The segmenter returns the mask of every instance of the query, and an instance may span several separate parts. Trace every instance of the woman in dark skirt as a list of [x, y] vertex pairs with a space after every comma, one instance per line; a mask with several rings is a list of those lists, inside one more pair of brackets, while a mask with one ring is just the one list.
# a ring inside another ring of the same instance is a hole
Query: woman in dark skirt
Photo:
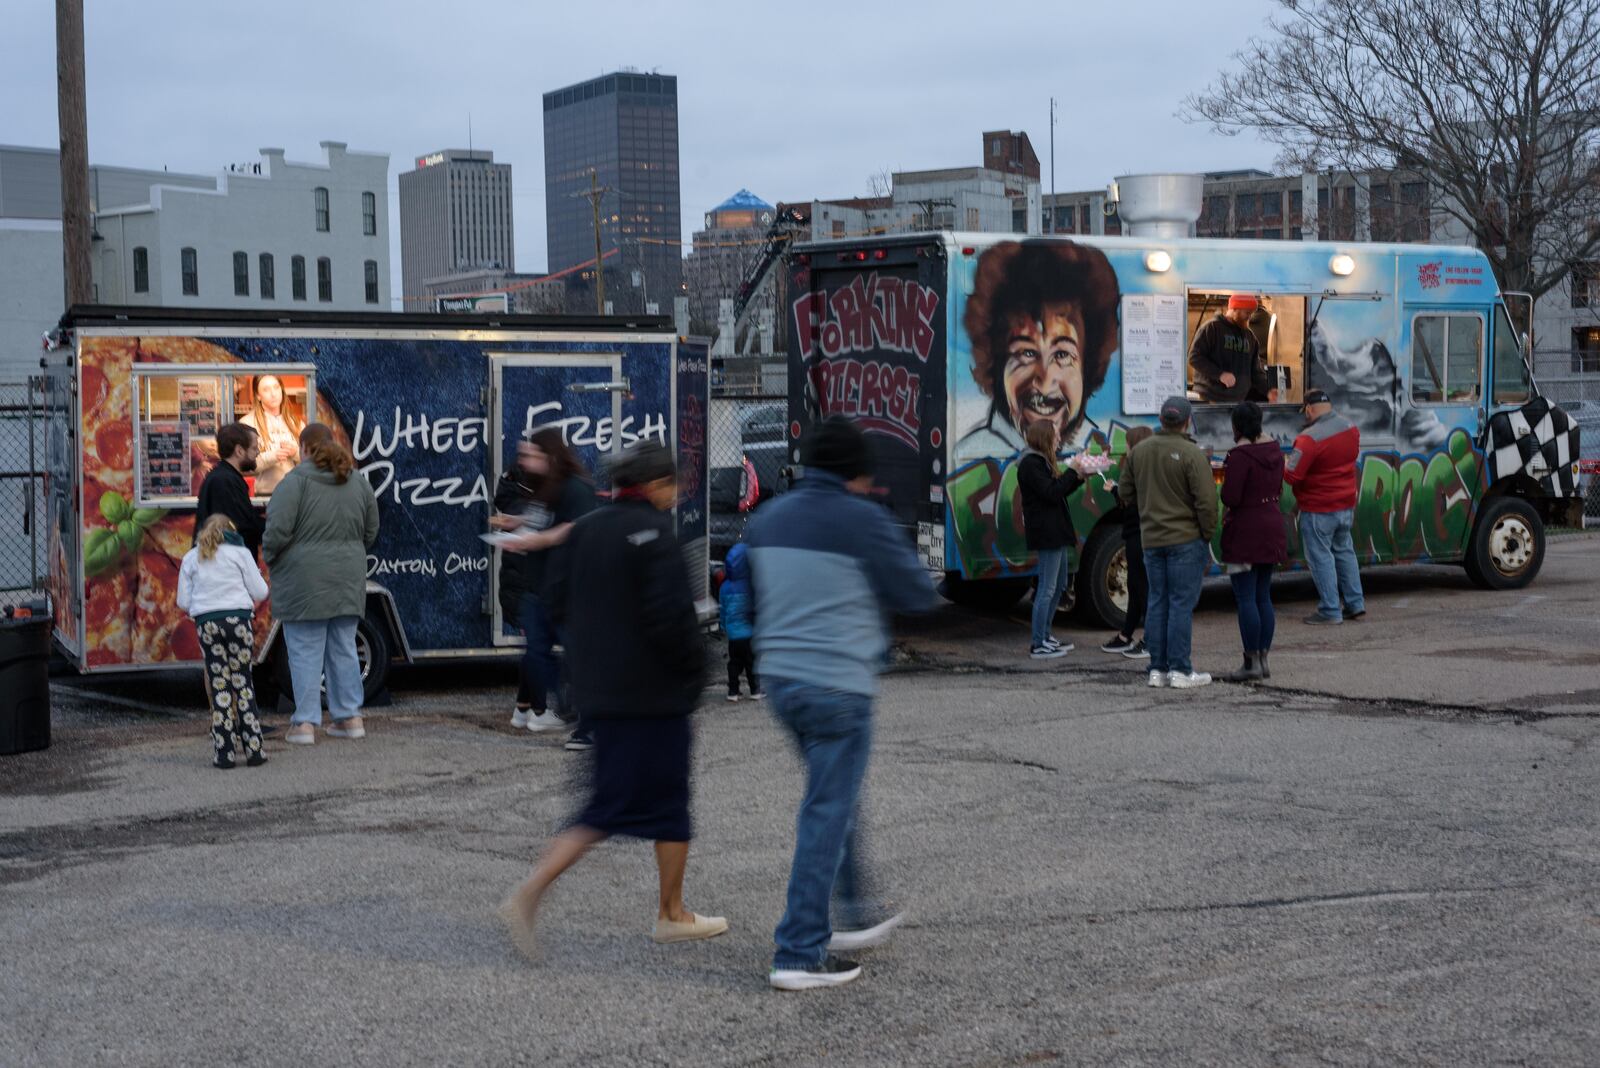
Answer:
[[615, 833], [654, 841], [661, 889], [653, 940], [664, 943], [710, 938], [729, 929], [725, 918], [696, 915], [683, 906], [682, 894], [691, 826], [689, 805], [692, 734], [690, 719], [704, 681], [703, 643], [686, 571], [668, 514], [678, 494], [672, 453], [653, 442], [632, 447], [612, 468], [613, 502], [579, 520], [549, 565], [548, 588], [551, 611], [567, 636], [571, 686], [595, 741], [591, 796], [571, 827], [552, 839], [533, 873], [504, 902], [499, 910], [518, 948], [531, 955], [536, 911], [549, 885], [596, 844]]

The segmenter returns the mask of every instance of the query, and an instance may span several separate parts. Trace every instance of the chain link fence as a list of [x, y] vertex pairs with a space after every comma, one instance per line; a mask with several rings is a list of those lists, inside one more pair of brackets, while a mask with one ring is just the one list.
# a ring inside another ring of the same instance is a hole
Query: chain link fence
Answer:
[[16, 603], [30, 598], [45, 583], [44, 480], [41, 471], [44, 459], [44, 424], [40, 404], [41, 398], [35, 384], [25, 380], [0, 380], [0, 605]]
[[733, 357], [713, 360], [707, 446], [710, 488], [710, 544], [712, 557], [719, 560], [742, 537], [744, 525], [759, 503], [788, 487], [789, 452], [786, 366], [781, 355], [769, 357]]
[[1547, 369], [1539, 375], [1540, 391], [1575, 421], [1580, 429], [1580, 485], [1584, 491], [1584, 526], [1591, 530], [1600, 529], [1600, 373], [1562, 373], [1567, 366], [1575, 366], [1575, 358], [1560, 364], [1560, 370], [1551, 370], [1549, 361], [1545, 361]]

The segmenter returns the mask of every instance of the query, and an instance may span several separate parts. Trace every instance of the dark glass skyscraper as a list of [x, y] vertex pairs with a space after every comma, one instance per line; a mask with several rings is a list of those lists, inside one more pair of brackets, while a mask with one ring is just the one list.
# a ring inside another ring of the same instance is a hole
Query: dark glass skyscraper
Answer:
[[[594, 227], [588, 194], [593, 170], [600, 187], [610, 190], [601, 197], [602, 252], [618, 250], [605, 260], [606, 297], [617, 311], [643, 312], [646, 301], [659, 304], [662, 314], [672, 314], [673, 299], [681, 294], [682, 273], [676, 77], [670, 75], [618, 72], [547, 93], [543, 96], [548, 266], [553, 273], [594, 258]], [[591, 275], [585, 270], [583, 278], [569, 277], [568, 293], [593, 295]], [[569, 307], [574, 312], [593, 308]]]

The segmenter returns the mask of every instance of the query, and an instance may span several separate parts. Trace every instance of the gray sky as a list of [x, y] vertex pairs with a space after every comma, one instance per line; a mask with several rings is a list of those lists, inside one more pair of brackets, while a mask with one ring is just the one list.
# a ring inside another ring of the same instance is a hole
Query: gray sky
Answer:
[[[541, 95], [545, 91], [624, 66], [678, 75], [684, 241], [709, 209], [742, 186], [771, 202], [864, 194], [875, 171], [978, 164], [983, 129], [1024, 129], [1041, 157], [1045, 191], [1050, 189], [1048, 98], [1058, 98], [1056, 186], [1062, 191], [1102, 186], [1117, 173], [1271, 166], [1273, 149], [1248, 137], [1226, 138], [1173, 117], [1184, 94], [1202, 89], [1276, 5], [1270, 0], [1125, 0], [1115, 5], [1026, 0], [1016, 3], [817, 0], [803, 7], [701, 0], [685, 4], [479, 0], [464, 4], [394, 0], [142, 0], [85, 0], [89, 143], [92, 162], [208, 173], [256, 157], [260, 146], [284, 146], [290, 159], [317, 160], [320, 139], [346, 141], [352, 149], [390, 152], [391, 234], [397, 235], [396, 176], [425, 151], [465, 146], [470, 111], [474, 143], [514, 166], [517, 269], [532, 272], [545, 266]], [[0, 142], [45, 146], [57, 144], [53, 15], [51, 0], [4, 0], [6, 28], [0, 35]], [[399, 280], [397, 236], [391, 243], [396, 290]]]

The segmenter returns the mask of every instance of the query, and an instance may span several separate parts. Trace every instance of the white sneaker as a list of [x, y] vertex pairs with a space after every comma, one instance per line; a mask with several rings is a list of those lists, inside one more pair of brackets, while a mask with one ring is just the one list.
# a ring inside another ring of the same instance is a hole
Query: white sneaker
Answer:
[[740, 699], [740, 695], [736, 694], [730, 694], [725, 697], [728, 703], [737, 703]]
[[531, 732], [539, 732], [563, 728], [567, 725], [554, 711], [547, 711], [531, 715], [526, 722], [527, 729]]
[[559, 716], [560, 710], [560, 702], [559, 693], [552, 692], [547, 695], [547, 711], [552, 714]]
[[898, 913], [881, 922], [865, 929], [833, 932], [828, 947], [829, 952], [846, 952], [879, 946], [888, 941], [892, 933], [903, 921], [903, 915]]
[[511, 725], [515, 728], [526, 728], [528, 724], [531, 710], [522, 708], [515, 708], [510, 721]]
[[1030, 648], [1030, 657], [1035, 660], [1059, 658], [1067, 655], [1067, 650], [1059, 646], [1045, 645], [1038, 645]]
[[1170, 684], [1170, 680], [1169, 673], [1154, 670], [1148, 671], [1147, 686], [1154, 688], [1167, 688]]
[[764, 691], [757, 691], [757, 692], [750, 694], [750, 700], [754, 700], [758, 701], [767, 699]]
[[1196, 688], [1210, 684], [1212, 680], [1211, 674], [1191, 671], [1187, 673], [1175, 672], [1170, 673], [1168, 685], [1174, 688]]

